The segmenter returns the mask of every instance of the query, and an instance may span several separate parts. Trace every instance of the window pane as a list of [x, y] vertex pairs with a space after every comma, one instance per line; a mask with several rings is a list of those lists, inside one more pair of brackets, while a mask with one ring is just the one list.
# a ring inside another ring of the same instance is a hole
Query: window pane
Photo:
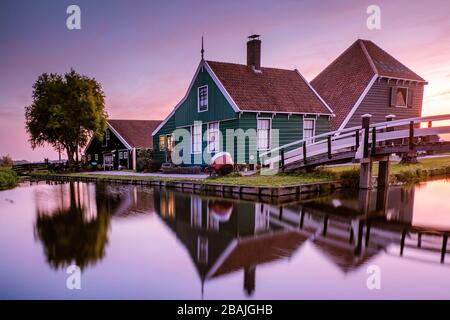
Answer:
[[195, 124], [192, 129], [192, 152], [196, 153], [201, 152], [202, 146], [202, 125], [200, 124]]
[[198, 90], [198, 99], [199, 111], [203, 111], [207, 110], [208, 106], [208, 87], [206, 86], [202, 87], [201, 86]]
[[397, 106], [406, 106], [407, 98], [407, 88], [397, 88], [396, 98], [396, 102]]
[[215, 152], [219, 151], [219, 124], [218, 122], [208, 123], [208, 143], [209, 151], [211, 152]]
[[258, 119], [257, 124], [257, 145], [258, 149], [269, 149], [270, 147], [270, 119]]
[[168, 135], [167, 138], [167, 149], [170, 151], [174, 150], [173, 149], [173, 140], [172, 135]]
[[161, 151], [165, 150], [165, 138], [164, 136], [160, 136], [159, 139], [159, 148]]
[[[303, 139], [307, 139], [313, 137], [314, 135], [314, 126], [315, 122], [316, 121], [312, 120], [305, 119], [303, 123]], [[308, 143], [312, 143], [314, 142], [312, 138], [311, 140], [305, 141]]]

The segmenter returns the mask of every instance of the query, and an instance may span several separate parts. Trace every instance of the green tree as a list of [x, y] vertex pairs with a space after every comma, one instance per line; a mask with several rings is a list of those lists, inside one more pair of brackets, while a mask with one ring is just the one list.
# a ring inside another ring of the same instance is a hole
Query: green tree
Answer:
[[33, 87], [33, 103], [25, 108], [26, 129], [29, 134], [31, 146], [35, 148], [47, 143], [57, 150], [66, 149], [69, 164], [79, 161], [79, 150], [86, 145], [91, 135], [101, 139], [107, 127], [106, 120], [107, 115], [105, 111], [104, 96], [101, 86], [95, 79], [79, 74], [72, 69], [64, 75], [45, 73], [39, 76]]

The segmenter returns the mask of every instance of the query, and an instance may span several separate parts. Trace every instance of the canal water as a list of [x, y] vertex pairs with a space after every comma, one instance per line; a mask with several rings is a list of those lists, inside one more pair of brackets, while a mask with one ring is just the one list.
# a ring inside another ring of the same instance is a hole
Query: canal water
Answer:
[[[431, 299], [450, 298], [450, 256], [444, 248], [445, 231], [450, 230], [450, 181], [443, 179], [406, 187], [393, 187], [388, 190], [355, 193], [344, 192], [278, 205], [188, 194], [139, 186], [126, 186], [86, 183], [47, 184], [43, 182], [31, 184], [25, 183], [15, 189], [0, 192], [0, 298], [87, 299], [127, 298], [144, 299], [364, 299], [418, 298]], [[80, 271], [80, 289], [68, 289], [67, 280], [74, 275], [70, 265], [76, 265]]]

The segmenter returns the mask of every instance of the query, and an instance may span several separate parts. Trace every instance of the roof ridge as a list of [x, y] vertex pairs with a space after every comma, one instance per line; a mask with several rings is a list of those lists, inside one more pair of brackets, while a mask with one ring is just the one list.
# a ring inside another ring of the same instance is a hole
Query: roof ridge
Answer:
[[[251, 68], [252, 67], [245, 64], [236, 63], [232, 62], [226, 62], [220, 61], [206, 60], [207, 63], [217, 63], [233, 65], [245, 67]], [[261, 69], [265, 69], [276, 70], [286, 71], [295, 72], [296, 70], [296, 68], [292, 69], [286, 69], [274, 67], [269, 67], [261, 66]]]
[[379, 73], [372, 58], [369, 53], [366, 47], [364, 42], [367, 41], [371, 41], [369, 40], [358, 39], [358, 41], [362, 50], [368, 61], [372, 69], [377, 76]]

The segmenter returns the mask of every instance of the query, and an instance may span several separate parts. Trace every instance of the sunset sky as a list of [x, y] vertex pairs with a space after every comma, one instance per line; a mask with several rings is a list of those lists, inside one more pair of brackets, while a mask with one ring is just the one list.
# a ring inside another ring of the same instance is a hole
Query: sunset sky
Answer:
[[[262, 66], [297, 69], [310, 81], [329, 63], [358, 38], [370, 39], [387, 51], [429, 82], [425, 90], [423, 114], [450, 113], [450, 2], [446, 0], [408, 1], [336, 1], [256, 1], [251, 0], [227, 1], [158, 1], [70, 0], [48, 1], [0, 0], [0, 156], [8, 153], [15, 159], [41, 160], [45, 157], [57, 158], [57, 154], [48, 148], [31, 149], [24, 127], [24, 107], [31, 103], [32, 84], [42, 72], [64, 73], [72, 67], [79, 72], [95, 78], [102, 84], [106, 97], [106, 107], [110, 118], [139, 119], [163, 119], [183, 96], [199, 62], [201, 35], [205, 38], [205, 59], [239, 63], [245, 63], [246, 37], [254, 32], [262, 35]], [[66, 25], [66, 9], [71, 3], [81, 6], [81, 30], [67, 30]], [[369, 30], [366, 25], [367, 16], [366, 9], [371, 3], [381, 7], [381, 30]]]

